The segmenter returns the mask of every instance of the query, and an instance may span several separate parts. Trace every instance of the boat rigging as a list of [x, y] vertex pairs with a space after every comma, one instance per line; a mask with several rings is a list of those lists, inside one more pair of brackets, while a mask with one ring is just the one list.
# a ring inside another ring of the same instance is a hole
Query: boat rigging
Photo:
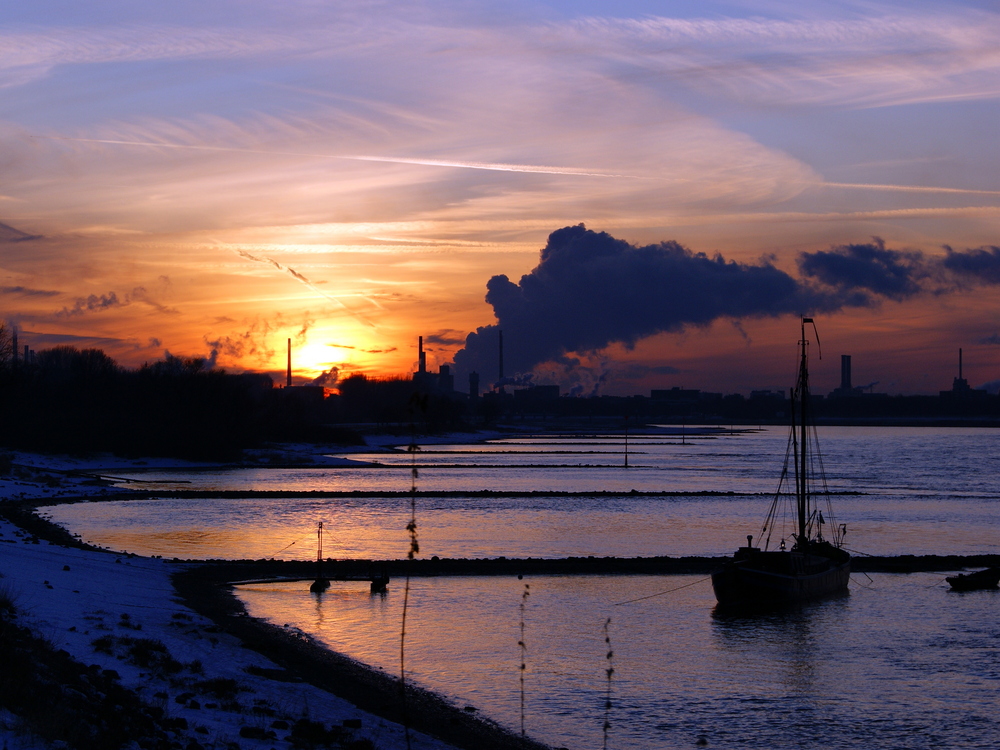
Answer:
[[[723, 606], [764, 606], [805, 601], [847, 591], [851, 557], [842, 547], [846, 527], [837, 524], [828, 501], [827, 517], [815, 506], [813, 485], [818, 479], [829, 501], [817, 438], [811, 419], [806, 326], [811, 324], [818, 348], [819, 339], [813, 319], [804, 316], [801, 320], [800, 354], [797, 382], [791, 393], [791, 420], [788, 447], [777, 491], [755, 547], [753, 534], [747, 536], [747, 546], [738, 549], [731, 560], [711, 576], [718, 603]], [[787, 488], [789, 462], [793, 469], [795, 525], [790, 549], [782, 535], [775, 550], [770, 549], [772, 533], [778, 523], [782, 501], [790, 497]], [[830, 540], [823, 537], [828, 518], [831, 527]]]

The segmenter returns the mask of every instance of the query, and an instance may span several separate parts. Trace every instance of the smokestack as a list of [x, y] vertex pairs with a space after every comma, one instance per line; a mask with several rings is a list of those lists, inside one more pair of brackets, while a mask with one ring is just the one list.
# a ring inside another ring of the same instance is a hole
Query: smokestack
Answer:
[[841, 355], [841, 390], [848, 391], [852, 390], [851, 379], [851, 355]]
[[12, 368], [15, 369], [17, 368], [18, 353], [18, 343], [16, 327], [12, 329]]
[[422, 374], [426, 372], [426, 355], [423, 349], [423, 337], [419, 335], [418, 342], [418, 372]]
[[960, 347], [959, 352], [959, 377], [960, 381], [963, 377], [963, 357], [962, 350]]
[[476, 399], [479, 395], [479, 376], [477, 372], [474, 371], [469, 374], [469, 395], [471, 399]]
[[499, 378], [498, 376], [499, 390], [502, 393], [506, 392], [502, 383], [504, 376], [504, 358], [503, 337], [502, 330], [498, 329], [499, 339]]
[[291, 338], [287, 338], [287, 364], [286, 387], [292, 387], [292, 349]]

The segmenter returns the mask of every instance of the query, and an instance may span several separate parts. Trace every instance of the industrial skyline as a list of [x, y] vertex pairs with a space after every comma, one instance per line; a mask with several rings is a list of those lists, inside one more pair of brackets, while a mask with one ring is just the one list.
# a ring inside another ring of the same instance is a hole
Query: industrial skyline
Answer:
[[185, 3], [146, 8], [103, 0], [86, 6], [60, 1], [11, 7], [0, 24], [0, 155], [0, 313], [35, 350], [59, 344], [100, 348], [130, 367], [173, 354], [286, 379], [285, 343], [294, 341], [294, 382], [333, 381], [351, 374], [402, 375], [418, 369], [416, 336], [423, 335], [427, 369], [448, 365], [463, 385], [471, 369], [492, 380], [492, 331], [502, 327], [507, 338], [506, 374], [588, 392], [625, 394], [681, 385], [722, 392], [785, 388], [793, 371], [798, 314], [815, 314], [825, 350], [815, 375], [831, 391], [839, 381], [837, 355], [850, 351], [864, 381], [890, 393], [936, 393], [952, 382], [959, 347], [973, 388], [1000, 381], [1000, 153], [995, 144], [1000, 13], [984, 3], [775, 3], [752, 9], [729, 3], [568, 2], [462, 3]]

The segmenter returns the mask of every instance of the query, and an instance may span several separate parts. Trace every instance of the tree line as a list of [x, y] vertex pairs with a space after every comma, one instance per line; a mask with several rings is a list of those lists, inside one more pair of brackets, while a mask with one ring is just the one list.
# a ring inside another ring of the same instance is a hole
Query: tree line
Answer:
[[9, 326], [0, 322], [0, 444], [9, 449], [78, 454], [109, 452], [125, 456], [166, 456], [206, 460], [230, 460], [238, 458], [242, 450], [268, 440], [314, 438], [319, 422], [294, 404], [280, 403], [270, 377], [259, 374], [232, 374], [210, 367], [204, 359], [170, 357], [132, 369], [123, 367], [100, 349], [59, 346], [35, 352], [28, 359], [14, 354]]

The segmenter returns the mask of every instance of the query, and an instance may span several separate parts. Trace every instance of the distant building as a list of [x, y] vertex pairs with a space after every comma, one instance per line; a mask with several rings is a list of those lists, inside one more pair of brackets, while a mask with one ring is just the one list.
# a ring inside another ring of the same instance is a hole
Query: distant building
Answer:
[[549, 401], [558, 400], [560, 393], [559, 385], [540, 385], [521, 389], [514, 391], [514, 397], [515, 403]]
[[426, 354], [423, 348], [423, 336], [418, 336], [418, 370], [412, 374], [412, 382], [423, 390], [430, 392], [437, 392], [445, 394], [450, 394], [454, 392], [454, 376], [450, 373], [450, 365], [440, 365], [438, 373], [428, 372], [426, 364]]
[[841, 355], [841, 384], [829, 394], [829, 398], [841, 398], [856, 397], [863, 394], [863, 389], [852, 387], [851, 355]]
[[772, 390], [762, 389], [760, 390], [753, 390], [750, 394], [750, 400], [757, 401], [764, 401], [768, 400], [773, 401], [784, 401], [786, 397], [785, 392], [778, 390]]
[[668, 390], [658, 389], [651, 390], [651, 399], [655, 401], [672, 401], [676, 402], [687, 401], [693, 402], [699, 400], [701, 391], [697, 389], [683, 389], [679, 387], [674, 387]]
[[454, 377], [450, 372], [450, 365], [440, 365], [437, 377], [437, 385], [438, 389], [446, 393], [450, 393], [454, 391]]
[[964, 400], [979, 399], [985, 398], [988, 395], [986, 390], [972, 389], [967, 380], [963, 376], [963, 353], [961, 347], [959, 350], [959, 367], [958, 376], [953, 379], [953, 388], [949, 391], [941, 391], [939, 396], [943, 399], [960, 399]]
[[887, 393], [873, 393], [874, 385], [878, 385], [878, 381], [862, 386], [852, 386], [852, 372], [851, 355], [841, 355], [841, 383], [839, 387], [830, 392], [828, 397], [832, 399], [867, 397], [888, 397]]

